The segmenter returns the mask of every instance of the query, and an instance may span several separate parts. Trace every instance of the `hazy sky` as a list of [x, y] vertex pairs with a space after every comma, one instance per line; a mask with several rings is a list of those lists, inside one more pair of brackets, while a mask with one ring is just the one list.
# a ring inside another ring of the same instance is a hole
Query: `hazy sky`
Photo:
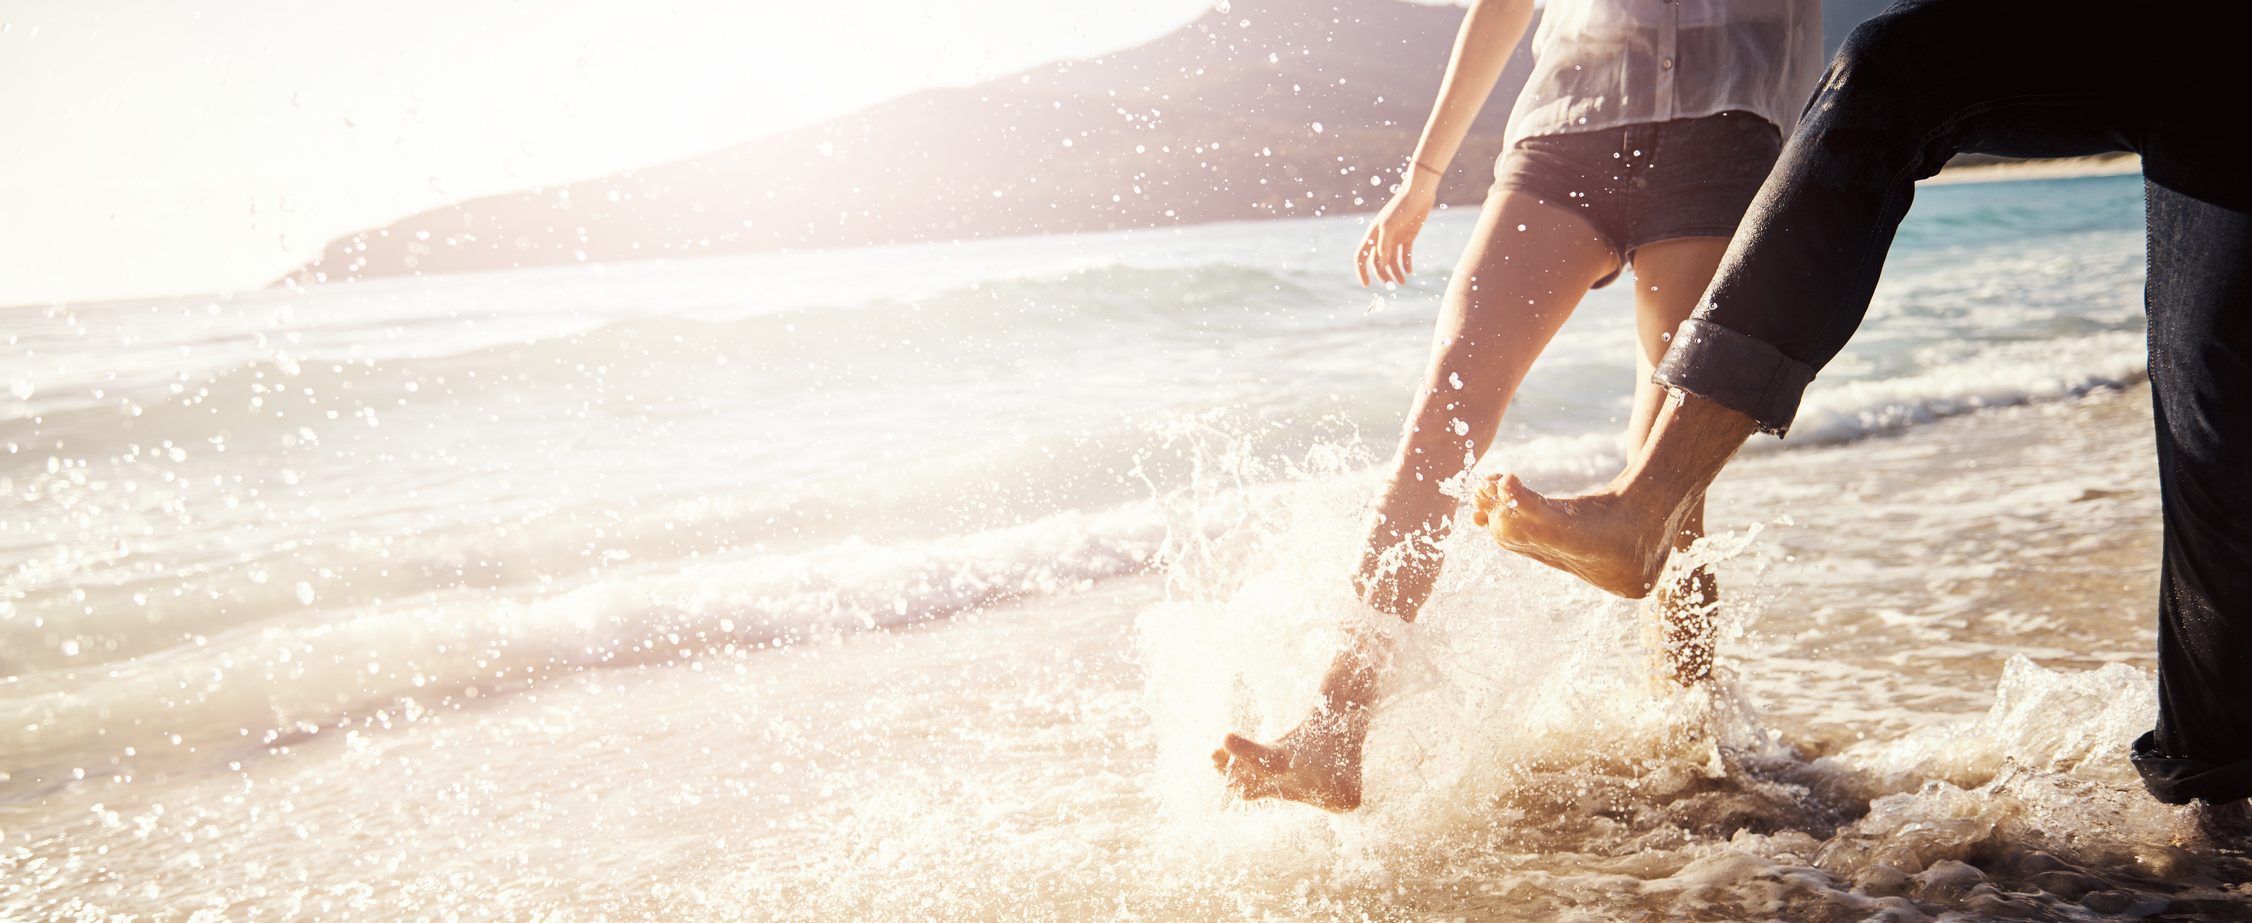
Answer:
[[582, 178], [726, 146], [926, 85], [970, 82], [1037, 63], [1135, 45], [1195, 17], [1211, 0], [1118, 0], [1089, 4], [1036, 0], [749, 0], [630, 3], [583, 0], [391, 0], [384, 2], [233, 0], [201, 9], [160, 0], [0, 1], [0, 299], [0, 305], [253, 288], [316, 254], [329, 237], [468, 196]]

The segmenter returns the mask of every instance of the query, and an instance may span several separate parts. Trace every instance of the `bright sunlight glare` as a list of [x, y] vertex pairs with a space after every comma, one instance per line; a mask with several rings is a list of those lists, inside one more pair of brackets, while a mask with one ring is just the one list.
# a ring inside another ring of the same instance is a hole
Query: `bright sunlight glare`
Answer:
[[692, 156], [925, 87], [972, 82], [1053, 59], [1090, 55], [1148, 40], [1199, 13], [1203, 0], [1164, 0], [1088, 5], [1031, 0], [850, 0], [804, 3], [691, 1], [624, 6], [586, 1], [461, 3], [415, 0], [380, 5], [249, 0], [159, 16], [124, 0], [0, 8], [0, 123], [11, 127], [0, 151], [0, 246], [0, 305], [253, 288], [317, 254], [329, 238], [436, 205]]

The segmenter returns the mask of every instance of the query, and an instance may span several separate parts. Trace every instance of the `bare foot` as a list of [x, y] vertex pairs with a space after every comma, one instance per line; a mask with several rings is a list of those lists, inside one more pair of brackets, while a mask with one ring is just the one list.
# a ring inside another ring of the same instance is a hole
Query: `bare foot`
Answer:
[[1348, 628], [1345, 641], [1322, 680], [1320, 700], [1312, 714], [1270, 747], [1231, 732], [1212, 756], [1215, 767], [1226, 777], [1230, 790], [1246, 800], [1281, 798], [1340, 812], [1355, 810], [1362, 798], [1362, 754], [1380, 681], [1392, 654], [1392, 642], [1382, 634]]
[[1709, 568], [1700, 565], [1668, 576], [1656, 592], [1655, 640], [1663, 658], [1661, 672], [1683, 687], [1690, 687], [1710, 677], [1714, 666], [1718, 603], [1717, 583]]
[[1474, 523], [1487, 529], [1502, 547], [1574, 575], [1603, 590], [1627, 598], [1641, 599], [1653, 590], [1671, 550], [1672, 519], [1680, 515], [1638, 508], [1607, 491], [1550, 500], [1530, 490], [1513, 474], [1489, 477], [1474, 495]]
[[1222, 748], [1213, 752], [1214, 766], [1227, 777], [1229, 789], [1245, 800], [1280, 798], [1339, 812], [1351, 811], [1360, 804], [1362, 791], [1361, 761], [1367, 721], [1326, 711], [1310, 717], [1270, 747], [1231, 733], [1225, 737]]

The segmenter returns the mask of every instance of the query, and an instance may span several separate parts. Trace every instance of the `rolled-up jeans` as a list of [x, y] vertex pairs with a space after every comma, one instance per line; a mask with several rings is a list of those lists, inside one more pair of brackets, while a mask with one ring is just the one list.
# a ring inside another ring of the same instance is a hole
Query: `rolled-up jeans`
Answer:
[[2252, 796], [2252, 171], [2252, 154], [2234, 152], [2248, 80], [2236, 73], [2250, 3], [2166, 3], [2127, 8], [2084, 0], [1901, 0], [1851, 33], [1746, 217], [1696, 314], [1682, 325], [1655, 378], [1742, 413], [1770, 433], [1786, 433], [1806, 387], [1861, 323], [1896, 228], [1912, 202], [1915, 180], [1934, 174], [1957, 151], [2046, 157], [2132, 150], [2141, 153], [2146, 183], [2148, 345], [2164, 518], [2157, 723], [2130, 750], [2149, 790], [2163, 802], [2226, 801]]

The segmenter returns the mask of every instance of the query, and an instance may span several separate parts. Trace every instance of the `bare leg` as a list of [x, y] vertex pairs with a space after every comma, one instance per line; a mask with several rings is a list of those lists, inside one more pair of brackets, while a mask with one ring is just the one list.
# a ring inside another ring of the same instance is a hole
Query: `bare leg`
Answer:
[[1619, 264], [1616, 256], [1584, 221], [1566, 209], [1520, 193], [1502, 191], [1485, 210], [1446, 294], [1424, 380], [1418, 386], [1391, 465], [1392, 475], [1377, 496], [1355, 588], [1372, 607], [1412, 621], [1436, 579], [1441, 562], [1437, 546], [1450, 529], [1459, 501], [1441, 492], [1442, 482], [1470, 468], [1491, 442], [1507, 406], [1532, 364], [1593, 283]]
[[1512, 474], [1491, 478], [1475, 493], [1473, 522], [1487, 529], [1503, 547], [1570, 573], [1603, 590], [1629, 598], [1640, 598], [1651, 592], [1673, 547], [1669, 538], [1686, 518], [1692, 504], [1757, 426], [1750, 417], [1700, 397], [1676, 391], [1664, 402], [1651, 433], [1619, 476], [1601, 490], [1575, 497], [1547, 499], [1527, 488]]
[[[1565, 208], [1506, 190], [1489, 199], [1445, 297], [1426, 374], [1416, 393], [1386, 485], [1379, 493], [1355, 586], [1364, 601], [1376, 609], [1411, 621], [1427, 597], [1441, 567], [1439, 544], [1450, 529], [1459, 502], [1442, 491], [1442, 483], [1469, 468], [1494, 437], [1504, 410], [1527, 371], [1592, 283], [1617, 266], [1618, 258], [1585, 222]], [[1360, 803], [1360, 751], [1385, 654], [1374, 639], [1356, 635], [1331, 665], [1316, 711], [1270, 748], [1232, 734], [1212, 756], [1234, 790], [1246, 798], [1278, 797], [1348, 811]]]
[[[1638, 450], [1647, 440], [1667, 395], [1651, 378], [1669, 345], [1671, 335], [1695, 308], [1728, 246], [1727, 238], [1704, 237], [1669, 240], [1642, 246], [1635, 253], [1637, 325], [1637, 384], [1629, 444]], [[1709, 569], [1700, 565], [1664, 579], [1656, 589], [1658, 620], [1656, 632], [1667, 672], [1681, 685], [1692, 685], [1708, 676], [1713, 666], [1717, 583]], [[1670, 550], [1681, 551], [1703, 536], [1704, 497], [1696, 495], [1673, 534]]]

